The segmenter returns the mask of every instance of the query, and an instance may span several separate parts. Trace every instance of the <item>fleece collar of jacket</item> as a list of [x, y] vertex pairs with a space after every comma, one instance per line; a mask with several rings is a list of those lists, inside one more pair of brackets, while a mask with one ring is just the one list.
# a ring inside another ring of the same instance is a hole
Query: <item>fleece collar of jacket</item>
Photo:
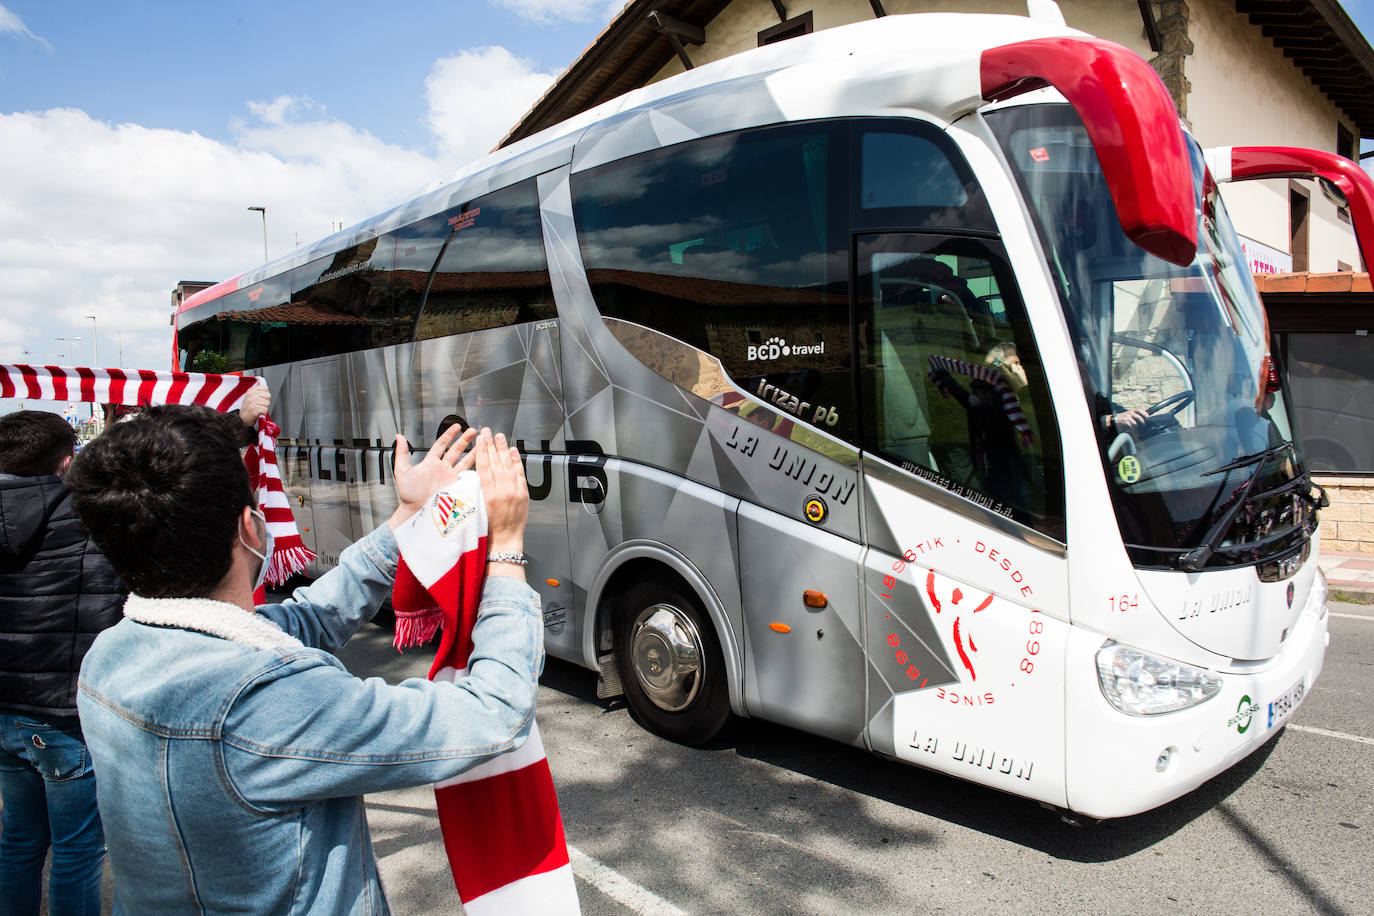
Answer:
[[295, 649], [304, 646], [299, 640], [283, 631], [271, 620], [233, 604], [204, 598], [149, 598], [130, 593], [124, 608], [124, 617], [146, 625], [192, 630], [225, 639], [257, 649]]

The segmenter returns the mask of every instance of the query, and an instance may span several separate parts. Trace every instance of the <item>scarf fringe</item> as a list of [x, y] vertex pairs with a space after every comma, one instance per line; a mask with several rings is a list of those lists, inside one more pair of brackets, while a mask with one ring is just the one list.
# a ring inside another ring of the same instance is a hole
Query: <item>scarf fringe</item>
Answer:
[[444, 622], [444, 612], [439, 606], [420, 610], [394, 610], [396, 620], [395, 635], [393, 643], [398, 653], [405, 649], [422, 645], [430, 641], [442, 627]]
[[[315, 559], [315, 553], [307, 548], [298, 538], [284, 538], [275, 544], [268, 566], [266, 581], [274, 587], [283, 584], [293, 575], [304, 571], [307, 565]], [[296, 540], [297, 544], [293, 545], [283, 543], [290, 540]]]

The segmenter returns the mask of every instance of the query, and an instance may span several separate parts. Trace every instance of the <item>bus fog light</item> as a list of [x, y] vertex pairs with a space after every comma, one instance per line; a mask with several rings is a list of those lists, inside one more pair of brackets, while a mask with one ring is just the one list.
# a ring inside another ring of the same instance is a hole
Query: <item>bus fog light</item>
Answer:
[[1220, 677], [1205, 670], [1169, 659], [1153, 656], [1135, 648], [1107, 641], [1097, 654], [1097, 666], [1102, 693], [1116, 709], [1129, 715], [1144, 716], [1166, 713], [1191, 707], [1209, 699], [1220, 691], [1222, 684]]
[[1155, 768], [1157, 773], [1163, 773], [1168, 769], [1174, 751], [1174, 747], [1168, 747], [1161, 751], [1156, 760]]

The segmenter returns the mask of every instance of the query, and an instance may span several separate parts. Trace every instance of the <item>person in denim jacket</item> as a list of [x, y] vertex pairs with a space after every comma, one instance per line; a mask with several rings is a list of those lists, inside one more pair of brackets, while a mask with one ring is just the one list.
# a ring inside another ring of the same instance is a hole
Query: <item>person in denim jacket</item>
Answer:
[[442, 781], [522, 744], [530, 731], [543, 655], [539, 601], [519, 565], [489, 562], [467, 675], [452, 683], [412, 679], [396, 685], [353, 677], [332, 654], [389, 597], [399, 555], [392, 531], [465, 467], [476, 465], [488, 511], [490, 551], [520, 553], [529, 500], [521, 461], [502, 435], [452, 428], [413, 466], [399, 436], [394, 480], [401, 505], [390, 520], [342, 553], [339, 566], [283, 602], [254, 608], [251, 596], [270, 550], [269, 527], [255, 505], [234, 432], [214, 411], [184, 406], [151, 407], [84, 448], [68, 474], [78, 510], [93, 536], [133, 591], [122, 621], [99, 637], [82, 665], [78, 703], [96, 770], [118, 913], [387, 913], [361, 796], [374, 792]]

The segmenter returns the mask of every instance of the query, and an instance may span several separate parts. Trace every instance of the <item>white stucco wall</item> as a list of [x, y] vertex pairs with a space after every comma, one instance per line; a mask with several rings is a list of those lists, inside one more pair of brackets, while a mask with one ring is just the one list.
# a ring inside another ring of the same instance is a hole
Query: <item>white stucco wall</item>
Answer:
[[[699, 65], [757, 47], [757, 36], [760, 31], [780, 24], [771, 0], [735, 0], [704, 27], [706, 42], [702, 45], [687, 45], [687, 54], [694, 64]], [[1118, 42], [1147, 57], [1150, 53], [1135, 0], [1101, 0], [1097, 2], [1067, 0], [1060, 4], [1069, 26]], [[890, 15], [927, 12], [995, 13], [1025, 16], [1027, 8], [1024, 0], [890, 0], [883, 0], [883, 8]], [[875, 17], [869, 0], [836, 0], [807, 4], [793, 0], [784, 4], [792, 17], [811, 10], [814, 27], [817, 31]], [[675, 57], [649, 81], [654, 82], [683, 71], [681, 61]]]
[[[1335, 152], [1338, 122], [1358, 136], [1356, 129], [1307, 77], [1226, 0], [1191, 0], [1190, 34], [1195, 50], [1186, 63], [1186, 75], [1193, 89], [1188, 101], [1188, 115], [1195, 136], [1203, 146], [1274, 145], [1309, 147]], [[1223, 197], [1238, 232], [1281, 251], [1290, 252], [1288, 179], [1223, 186]], [[1337, 270], [1337, 260], [1360, 269], [1358, 250], [1349, 224], [1338, 220], [1336, 209], [1313, 182], [1305, 182], [1311, 203], [1309, 269], [1316, 272]]]
[[[1246, 17], [1237, 13], [1232, 0], [1190, 0], [1189, 34], [1195, 49], [1185, 63], [1185, 75], [1192, 88], [1187, 105], [1188, 121], [1202, 146], [1241, 145], [1291, 145], [1335, 151], [1337, 121], [1358, 135], [1349, 121]], [[1280, 251], [1290, 252], [1288, 181], [1284, 180], [1225, 185], [1222, 195], [1239, 232]], [[706, 43], [686, 46], [692, 62], [701, 64], [757, 47], [757, 33], [780, 23], [770, 0], [735, 0], [704, 27]], [[1125, 45], [1148, 59], [1152, 57], [1136, 0], [1063, 0], [1060, 5], [1069, 26]], [[1308, 181], [1310, 208], [1309, 270], [1335, 272], [1339, 260], [1360, 270], [1358, 251], [1349, 224], [1338, 219], [1336, 209], [1314, 184]], [[948, 11], [1026, 15], [1024, 0], [883, 0], [888, 14]], [[817, 30], [874, 17], [869, 0], [831, 0], [808, 5], [794, 0], [786, 4], [792, 17], [811, 9]], [[683, 65], [675, 56], [653, 78], [651, 82], [682, 72]]]

